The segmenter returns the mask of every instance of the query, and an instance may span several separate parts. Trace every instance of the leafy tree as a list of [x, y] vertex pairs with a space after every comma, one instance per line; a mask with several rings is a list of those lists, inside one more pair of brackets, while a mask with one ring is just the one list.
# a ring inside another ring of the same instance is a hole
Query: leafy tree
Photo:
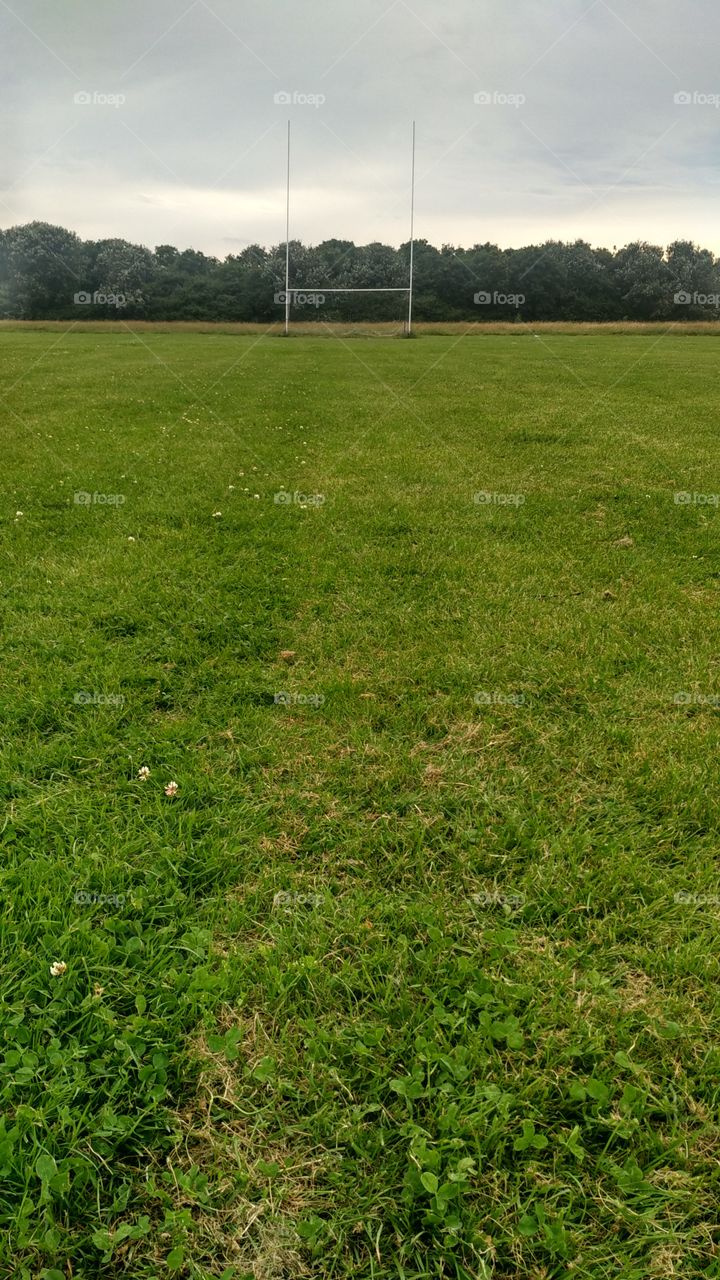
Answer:
[[[720, 318], [712, 300], [720, 293], [720, 265], [711, 252], [682, 239], [666, 249], [639, 240], [613, 252], [579, 240], [572, 243], [557, 241], [505, 250], [489, 242], [464, 248], [444, 244], [440, 250], [421, 238], [414, 245], [414, 315], [421, 320], [579, 320]], [[0, 231], [0, 316], [32, 319], [78, 317], [75, 293], [123, 294], [128, 302], [121, 314], [171, 320], [231, 320], [270, 323], [281, 319], [285, 307], [274, 299], [284, 290], [286, 246], [250, 245], [222, 261], [196, 250], [159, 244], [154, 251], [118, 238], [83, 243], [74, 233], [41, 221]], [[304, 319], [368, 321], [399, 318], [405, 311], [405, 297], [397, 293], [333, 294], [330, 289], [365, 289], [407, 285], [410, 247], [406, 242], [397, 249], [378, 242], [363, 245], [331, 238], [311, 248], [294, 239], [290, 244], [290, 286], [327, 293], [322, 309], [293, 310]], [[83, 308], [82, 316], [113, 314], [103, 306]]]
[[[667, 260], [670, 286], [677, 315], [687, 319], [708, 317], [708, 304], [697, 300], [705, 297], [716, 297], [720, 292], [720, 271], [711, 252], [697, 247], [694, 243], [687, 241], [675, 241], [668, 247]], [[675, 298], [681, 295], [690, 296], [691, 302], [675, 303]]]
[[72, 314], [74, 295], [86, 288], [85, 258], [82, 243], [75, 233], [44, 222], [37, 221], [11, 228], [3, 233], [0, 257], [0, 279], [13, 317], [29, 319], [59, 318]]
[[625, 314], [624, 319], [653, 320], [667, 318], [672, 308], [672, 286], [670, 274], [662, 247], [639, 241], [631, 244], [619, 251], [614, 260], [613, 271], [619, 287]]

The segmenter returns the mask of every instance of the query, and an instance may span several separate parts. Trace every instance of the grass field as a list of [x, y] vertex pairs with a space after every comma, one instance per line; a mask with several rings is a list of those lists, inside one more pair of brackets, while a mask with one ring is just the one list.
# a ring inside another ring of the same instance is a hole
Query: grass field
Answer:
[[172, 332], [34, 331], [6, 326], [0, 334], [4, 458], [1, 508], [2, 732], [0, 1274], [28, 1280], [390, 1278], [637, 1280], [719, 1276], [718, 852], [719, 557], [718, 346], [711, 336], [545, 334], [377, 343]]

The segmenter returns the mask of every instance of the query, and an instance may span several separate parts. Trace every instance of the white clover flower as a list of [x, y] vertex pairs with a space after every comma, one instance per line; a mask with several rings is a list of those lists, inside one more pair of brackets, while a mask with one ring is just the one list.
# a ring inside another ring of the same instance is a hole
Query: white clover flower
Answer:
[[138, 779], [143, 781], [147, 780], [150, 776], [150, 769], [146, 766], [142, 766], [139, 770], [137, 775]]
[[50, 967], [50, 975], [53, 977], [59, 977], [64, 975], [67, 970], [67, 964], [62, 961], [55, 961]]
[[176, 781], [170, 781], [165, 788], [165, 794], [169, 797], [173, 797], [177, 794], [179, 789]]

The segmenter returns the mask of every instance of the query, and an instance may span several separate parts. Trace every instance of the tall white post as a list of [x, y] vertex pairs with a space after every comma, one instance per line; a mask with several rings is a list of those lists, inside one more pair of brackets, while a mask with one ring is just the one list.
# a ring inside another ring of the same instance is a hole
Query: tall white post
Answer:
[[410, 231], [410, 250], [409, 283], [407, 334], [409, 337], [412, 332], [413, 277], [414, 257], [414, 207], [415, 185], [415, 120], [412, 124], [412, 150], [411, 173], [411, 208]]
[[286, 252], [285, 275], [285, 324], [284, 328], [285, 336], [289, 335], [290, 295], [289, 272], [289, 235], [290, 203], [290, 119], [287, 123], [287, 177], [286, 200]]

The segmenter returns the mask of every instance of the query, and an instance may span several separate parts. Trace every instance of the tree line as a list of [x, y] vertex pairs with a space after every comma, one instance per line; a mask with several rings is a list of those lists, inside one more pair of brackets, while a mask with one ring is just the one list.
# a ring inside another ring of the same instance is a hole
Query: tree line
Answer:
[[[414, 315], [418, 320], [445, 321], [499, 320], [636, 321], [720, 318], [720, 258], [684, 239], [665, 247], [639, 241], [611, 251], [580, 240], [571, 243], [556, 241], [507, 250], [486, 242], [464, 249], [445, 244], [439, 249], [420, 239], [414, 246]], [[85, 240], [61, 227], [38, 221], [0, 231], [0, 317], [7, 319], [125, 319], [272, 322], [284, 313], [285, 243], [268, 248], [254, 244], [223, 259], [162, 244], [153, 250], [121, 239]], [[322, 294], [323, 288], [406, 287], [408, 280], [410, 244], [396, 248], [376, 242], [364, 246], [333, 238], [311, 248], [294, 239], [290, 245], [290, 284], [306, 295], [293, 298], [293, 314], [306, 319], [379, 321], [401, 318], [406, 304], [401, 293], [340, 295]]]

